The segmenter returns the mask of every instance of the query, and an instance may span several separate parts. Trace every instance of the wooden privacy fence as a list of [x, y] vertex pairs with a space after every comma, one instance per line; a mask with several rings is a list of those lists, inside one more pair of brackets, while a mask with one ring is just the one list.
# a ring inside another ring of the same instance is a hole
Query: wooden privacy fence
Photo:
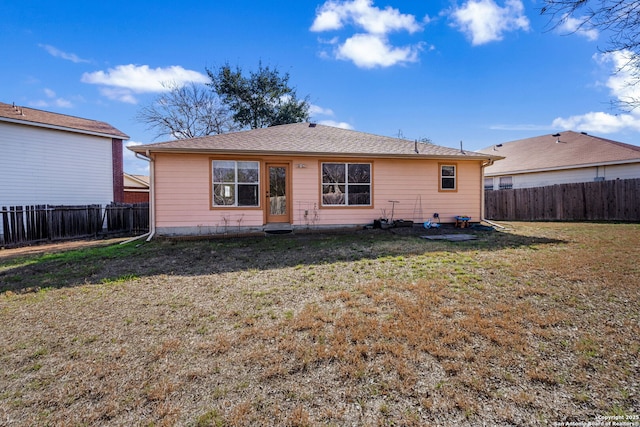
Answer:
[[640, 221], [640, 179], [630, 179], [553, 185], [544, 187], [498, 190], [485, 190], [485, 218], [495, 220], [550, 221], [555, 220], [578, 221]]
[[148, 203], [134, 204], [119, 204], [113, 203], [104, 207], [100, 205], [66, 206], [41, 205], [4, 207], [0, 210], [1, 219], [0, 228], [0, 244], [7, 246], [49, 241], [77, 238], [94, 237], [112, 234], [139, 234], [147, 232], [149, 228], [149, 210]]

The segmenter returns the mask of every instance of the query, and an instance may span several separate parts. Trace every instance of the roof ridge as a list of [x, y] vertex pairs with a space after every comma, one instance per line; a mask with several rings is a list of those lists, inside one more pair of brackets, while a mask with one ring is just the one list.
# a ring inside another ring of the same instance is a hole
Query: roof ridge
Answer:
[[47, 114], [62, 116], [76, 119], [109, 124], [103, 121], [67, 114], [50, 111], [40, 109], [26, 106], [22, 106], [15, 104], [9, 104], [1, 102], [0, 103], [9, 107], [15, 108], [19, 108], [23, 110], [30, 110], [42, 113]]
[[418, 143], [411, 140], [325, 125], [302, 122], [214, 135], [203, 137], [132, 146], [127, 148], [135, 152], [145, 153], [151, 151], [217, 153], [241, 153], [257, 155], [266, 154], [329, 155], [411, 157], [418, 158], [423, 157], [481, 159], [501, 159], [501, 156], [470, 151], [433, 144]]
[[12, 121], [18, 123], [37, 125], [44, 127], [52, 127], [91, 134], [96, 134], [127, 139], [130, 137], [107, 122], [104, 121], [44, 110], [35, 108], [0, 102], [0, 121]]

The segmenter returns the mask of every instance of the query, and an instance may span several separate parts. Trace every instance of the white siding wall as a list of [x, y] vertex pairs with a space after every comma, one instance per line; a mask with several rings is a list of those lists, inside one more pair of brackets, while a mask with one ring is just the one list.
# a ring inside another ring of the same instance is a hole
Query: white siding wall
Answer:
[[[634, 164], [614, 165], [556, 171], [509, 175], [504, 176], [513, 176], [513, 188], [526, 188], [539, 187], [560, 184], [583, 182], [590, 182], [594, 181], [596, 177], [604, 177], [605, 180], [626, 179], [631, 179], [640, 178], [640, 162]], [[499, 189], [499, 176], [493, 177], [495, 191]]]
[[64, 205], [87, 204], [106, 204], [113, 201], [112, 143], [110, 138], [92, 136], [7, 123], [0, 123], [0, 207], [5, 206], [40, 204], [59, 204]]

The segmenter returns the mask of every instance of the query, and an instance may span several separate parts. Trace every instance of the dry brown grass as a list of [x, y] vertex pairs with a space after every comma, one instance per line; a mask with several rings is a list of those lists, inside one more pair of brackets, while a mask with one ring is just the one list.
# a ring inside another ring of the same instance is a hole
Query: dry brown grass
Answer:
[[405, 230], [400, 234], [375, 231], [333, 236], [323, 235], [189, 242], [162, 241], [124, 248], [125, 258], [103, 248], [82, 259], [93, 268], [81, 269], [65, 258], [47, 257], [0, 260], [0, 425], [173, 425], [206, 426], [433, 425], [550, 425], [567, 421], [588, 422], [605, 415], [632, 419], [640, 407], [640, 265], [640, 226], [625, 224], [588, 224], [516, 223], [503, 233], [481, 233], [477, 241], [458, 243], [426, 241]]

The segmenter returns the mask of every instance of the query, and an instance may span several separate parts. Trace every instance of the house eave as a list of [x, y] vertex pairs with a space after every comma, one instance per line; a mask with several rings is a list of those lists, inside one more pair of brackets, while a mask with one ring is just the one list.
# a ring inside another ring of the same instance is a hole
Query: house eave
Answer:
[[0, 122], [4, 122], [27, 126], [37, 127], [70, 132], [101, 137], [112, 138], [124, 140], [128, 140], [130, 137], [125, 134], [114, 134], [98, 132], [87, 130], [49, 124], [15, 119], [4, 117], [0, 117]]
[[129, 179], [134, 182], [146, 187], [148, 187], [149, 184], [143, 180], [136, 177], [137, 176], [125, 172], [124, 175]]
[[490, 177], [510, 175], [516, 175], [534, 173], [552, 172], [556, 171], [580, 169], [604, 166], [619, 165], [640, 163], [640, 159], [632, 159], [630, 160], [625, 160], [593, 163], [561, 166], [545, 168], [529, 169], [517, 170], [494, 172], [486, 171], [485, 176]]
[[310, 152], [280, 151], [242, 150], [228, 150], [175, 148], [165, 149], [160, 148], [150, 149], [144, 146], [134, 146], [126, 148], [140, 154], [149, 153], [182, 154], [231, 155], [271, 157], [323, 157], [364, 158], [372, 158], [424, 160], [449, 160], [453, 161], [468, 160], [475, 160], [479, 161], [490, 160], [498, 160], [503, 158], [498, 156], [459, 154], [461, 155], [449, 155], [418, 153], [385, 153], [345, 152]]

